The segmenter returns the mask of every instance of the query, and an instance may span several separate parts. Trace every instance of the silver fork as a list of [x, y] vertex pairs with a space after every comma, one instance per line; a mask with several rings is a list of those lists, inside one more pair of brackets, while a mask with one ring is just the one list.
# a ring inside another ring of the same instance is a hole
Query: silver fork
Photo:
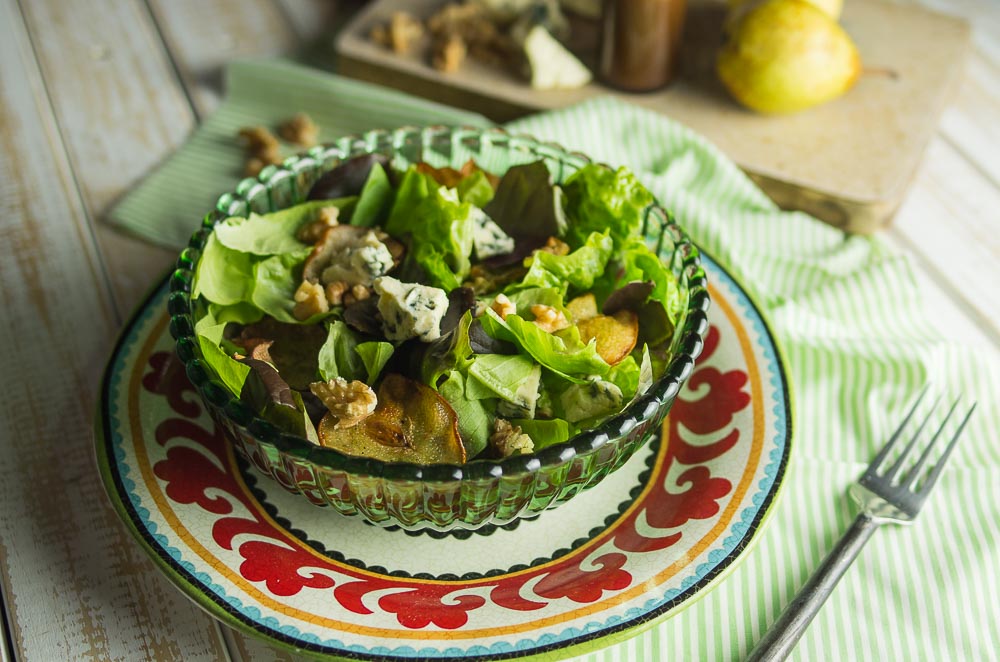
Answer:
[[782, 660], [787, 657], [853, 560], [878, 526], [888, 523], [910, 524], [919, 512], [976, 406], [972, 404], [937, 461], [918, 487], [917, 481], [923, 473], [935, 443], [942, 434], [947, 423], [956, 410], [959, 400], [953, 403], [944, 419], [913, 465], [897, 480], [898, 476], [916, 447], [920, 437], [941, 400], [937, 399], [899, 455], [883, 473], [878, 472], [890, 455], [927, 392], [925, 388], [894, 433], [850, 491], [861, 511], [851, 526], [770, 629], [749, 654], [748, 662]]

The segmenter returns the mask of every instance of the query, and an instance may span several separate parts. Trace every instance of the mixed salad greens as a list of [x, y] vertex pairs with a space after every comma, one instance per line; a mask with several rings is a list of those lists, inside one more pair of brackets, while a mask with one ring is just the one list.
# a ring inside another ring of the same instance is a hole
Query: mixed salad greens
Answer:
[[285, 431], [349, 454], [418, 464], [453, 463], [535, 452], [603, 422], [645, 391], [665, 369], [676, 324], [686, 302], [672, 272], [647, 245], [640, 232], [644, 214], [655, 199], [628, 170], [587, 165], [556, 186], [543, 161], [512, 167], [501, 179], [469, 162], [460, 170], [418, 164], [399, 169], [380, 155], [365, 155], [340, 164], [315, 182], [307, 201], [275, 213], [223, 220], [209, 237], [198, 262], [192, 285], [196, 336], [205, 361], [215, 370], [222, 383], [259, 415]]

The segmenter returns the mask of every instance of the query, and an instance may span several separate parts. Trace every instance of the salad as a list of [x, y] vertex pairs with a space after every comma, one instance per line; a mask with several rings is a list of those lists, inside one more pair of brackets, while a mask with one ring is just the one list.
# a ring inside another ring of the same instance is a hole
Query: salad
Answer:
[[557, 186], [543, 161], [514, 166], [500, 178], [469, 161], [460, 170], [421, 163], [399, 168], [380, 155], [365, 155], [344, 162], [315, 181], [306, 201], [278, 212], [219, 221], [205, 244], [191, 284], [196, 337], [205, 362], [213, 368], [222, 384], [258, 415], [284, 431], [348, 454], [393, 462], [458, 464], [538, 451], [600, 424], [643, 394], [666, 369], [675, 328], [687, 301], [673, 274], [644, 240], [640, 227], [654, 199], [629, 170], [587, 164]]

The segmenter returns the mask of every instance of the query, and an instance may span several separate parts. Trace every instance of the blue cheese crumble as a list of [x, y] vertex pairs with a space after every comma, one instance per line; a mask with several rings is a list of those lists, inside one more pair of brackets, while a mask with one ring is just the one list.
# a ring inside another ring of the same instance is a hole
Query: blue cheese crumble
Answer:
[[566, 420], [574, 423], [587, 419], [612, 413], [620, 409], [623, 404], [623, 394], [619, 387], [613, 383], [605, 381], [596, 376], [590, 376], [585, 383], [572, 385], [563, 392], [560, 398]]
[[378, 239], [374, 231], [369, 231], [347, 246], [343, 247], [335, 262], [326, 267], [322, 272], [321, 279], [323, 283], [345, 282], [349, 285], [371, 285], [375, 279], [387, 273], [393, 266], [393, 258], [387, 246]]
[[440, 337], [440, 323], [449, 305], [448, 298], [444, 290], [434, 287], [402, 282], [392, 277], [384, 276], [374, 280], [373, 288], [379, 296], [378, 309], [383, 320], [382, 327], [388, 340], [403, 341], [414, 337], [424, 342], [430, 342]]
[[473, 223], [473, 246], [478, 259], [482, 260], [499, 255], [505, 255], [513, 252], [515, 245], [514, 239], [505, 233], [496, 222], [491, 219], [482, 209], [473, 208], [471, 215]]

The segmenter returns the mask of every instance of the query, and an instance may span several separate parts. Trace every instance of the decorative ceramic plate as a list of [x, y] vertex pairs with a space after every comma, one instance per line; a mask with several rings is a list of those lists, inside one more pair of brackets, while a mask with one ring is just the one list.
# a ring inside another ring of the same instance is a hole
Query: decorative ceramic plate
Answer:
[[106, 372], [96, 442], [100, 468], [111, 500], [136, 537], [177, 586], [221, 621], [280, 645], [319, 654], [358, 659], [505, 659], [542, 654], [555, 657], [606, 646], [682, 609], [730, 570], [757, 536], [774, 502], [790, 451], [791, 413], [787, 377], [770, 331], [744, 290], [708, 258], [713, 305], [705, 350], [657, 439], [595, 487], [550, 512], [500, 528], [453, 534], [417, 534], [378, 528], [313, 505], [258, 474], [238, 458], [213, 424], [173, 355], [162, 286], [146, 301], [124, 332]]

